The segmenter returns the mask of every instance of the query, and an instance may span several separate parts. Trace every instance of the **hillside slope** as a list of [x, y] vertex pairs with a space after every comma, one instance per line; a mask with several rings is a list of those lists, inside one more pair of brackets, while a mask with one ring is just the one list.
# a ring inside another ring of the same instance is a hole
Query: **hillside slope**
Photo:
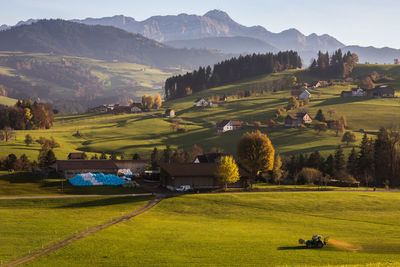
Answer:
[[226, 57], [220, 54], [204, 50], [193, 50], [172, 48], [144, 37], [142, 35], [129, 33], [123, 30], [108, 26], [92, 26], [61, 20], [41, 20], [29, 25], [23, 25], [4, 31], [0, 31], [0, 51], [15, 51], [32, 52], [51, 53], [62, 55], [86, 57], [105, 60], [130, 62], [161, 67], [172, 67], [180, 66], [192, 68], [201, 65], [206, 65], [214, 63]]
[[172, 69], [162, 70], [148, 66], [124, 62], [111, 62], [79, 57], [56, 56], [52, 54], [0, 52], [0, 85], [5, 87], [6, 93], [10, 98], [39, 100], [52, 103], [53, 108], [57, 109], [61, 112], [66, 113], [85, 112], [89, 106], [117, 103], [126, 103], [133, 98], [138, 102], [143, 94], [152, 94], [161, 93], [161, 89], [166, 78], [175, 73], [180, 73], [180, 69]]
[[[177, 148], [183, 148], [189, 150], [193, 144], [200, 145], [206, 152], [217, 147], [236, 156], [236, 145], [241, 136], [246, 132], [258, 129], [267, 134], [271, 139], [277, 151], [284, 155], [308, 152], [318, 150], [325, 155], [334, 151], [337, 145], [341, 144], [341, 137], [336, 137], [333, 131], [319, 134], [311, 128], [303, 130], [283, 127], [283, 120], [286, 115], [297, 111], [292, 111], [283, 114], [282, 118], [276, 120], [274, 115], [276, 109], [285, 107], [290, 96], [290, 90], [286, 89], [278, 92], [267, 91], [273, 83], [293, 75], [297, 76], [299, 81], [311, 81], [318, 77], [312, 77], [300, 70], [290, 70], [285, 72], [262, 76], [211, 89], [205, 90], [197, 94], [164, 103], [163, 109], [147, 114], [112, 115], [107, 114], [59, 115], [53, 129], [44, 131], [29, 131], [34, 138], [42, 136], [53, 136], [62, 144], [61, 148], [55, 150], [58, 158], [66, 158], [69, 152], [75, 150], [94, 152], [112, 152], [123, 153], [128, 157], [136, 152], [147, 158], [154, 147], [162, 149], [167, 145]], [[400, 103], [398, 98], [341, 98], [339, 93], [343, 90], [348, 90], [354, 85], [346, 83], [310, 91], [313, 96], [309, 104], [305, 107], [314, 119], [318, 109], [322, 109], [329, 120], [328, 110], [333, 108], [336, 112], [332, 118], [346, 116], [349, 129], [355, 131], [358, 142], [362, 139], [361, 128], [373, 134], [382, 126], [390, 127], [395, 122], [400, 121]], [[24, 151], [32, 158], [36, 158], [39, 148], [38, 144], [30, 147], [29, 151], [25, 151], [24, 137], [27, 131], [19, 131], [17, 135], [17, 140], [7, 143], [0, 143], [0, 150], [20, 154]], [[373, 69], [382, 74], [389, 74], [394, 79], [388, 83], [397, 87], [400, 83], [400, 66], [376, 65], [361, 65], [355, 68], [354, 73], [364, 74]], [[228, 132], [223, 134], [217, 134], [215, 124], [225, 119], [230, 119], [248, 122], [249, 126], [237, 131]], [[229, 100], [217, 107], [193, 108], [193, 101], [200, 97], [212, 98], [226, 94]], [[184, 132], [175, 132], [171, 130], [171, 122], [175, 119], [163, 118], [165, 108], [171, 108], [176, 111], [177, 117], [181, 119], [179, 123]], [[236, 97], [239, 91], [264, 89], [264, 93], [242, 98]], [[278, 125], [273, 128], [266, 127], [270, 119], [275, 119]], [[252, 126], [256, 120], [263, 124], [259, 127]], [[72, 136], [78, 129], [82, 137]], [[345, 147], [345, 151], [349, 151], [351, 146]]]

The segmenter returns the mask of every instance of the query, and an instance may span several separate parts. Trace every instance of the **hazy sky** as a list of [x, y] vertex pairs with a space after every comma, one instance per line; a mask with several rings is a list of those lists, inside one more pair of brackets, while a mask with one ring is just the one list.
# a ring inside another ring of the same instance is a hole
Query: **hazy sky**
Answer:
[[198, 1], [182, 0], [62, 0], [0, 0], [0, 24], [6, 24], [13, 25], [19, 21], [31, 18], [60, 18], [65, 19], [110, 16], [120, 14], [133, 17], [137, 20], [143, 20], [154, 15], [175, 15], [181, 13], [185, 13], [202, 15], [212, 9], [220, 9], [227, 12], [235, 21], [247, 26], [260, 25], [273, 32], [278, 32], [290, 28], [296, 28], [307, 35], [313, 33], [322, 34], [326, 33], [335, 37], [340, 41], [348, 45], [357, 44], [364, 46], [372, 45], [378, 47], [387, 46], [400, 49], [400, 24], [399, 18], [400, 10], [400, 0], [394, 0], [248, 0], [202, 0]]

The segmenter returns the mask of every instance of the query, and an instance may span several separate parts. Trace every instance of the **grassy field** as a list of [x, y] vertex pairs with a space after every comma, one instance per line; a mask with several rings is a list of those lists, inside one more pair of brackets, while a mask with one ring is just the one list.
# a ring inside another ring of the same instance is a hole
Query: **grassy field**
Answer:
[[21, 257], [55, 243], [76, 233], [129, 213], [144, 205], [150, 199], [147, 197], [103, 197], [105, 198], [48, 199], [6, 200], [0, 200], [0, 244], [0, 264], [5, 263], [14, 259]]
[[[387, 266], [391, 263], [393, 267], [400, 264], [400, 236], [398, 232], [398, 225], [400, 198], [399, 193], [365, 192], [313, 192], [303, 193], [278, 193], [189, 195], [166, 199], [149, 211], [137, 217], [106, 229], [32, 262], [27, 266], [186, 266], [190, 265], [203, 266], [214, 265], [229, 266], [309, 266], [365, 264]], [[0, 236], [9, 241], [11, 245], [2, 245], [2, 258], [11, 254], [8, 259], [25, 254], [16, 250], [13, 244], [30, 240], [30, 245], [23, 246], [25, 250], [40, 246], [44, 237], [35, 231], [57, 232], [53, 228], [70, 227], [69, 223], [41, 222], [40, 217], [45, 210], [52, 219], [54, 207], [57, 212], [65, 212], [64, 217], [69, 220], [81, 216], [83, 208], [75, 206], [82, 204], [66, 204], [75, 207], [60, 210], [59, 205], [66, 207], [64, 203], [2, 201], [1, 217], [3, 228], [15, 229]], [[298, 244], [298, 238], [309, 239], [314, 233], [331, 237], [327, 248], [309, 250]], [[101, 208], [117, 213], [122, 213], [121, 207], [126, 208], [126, 204], [106, 206]], [[102, 218], [103, 214], [98, 213], [99, 207], [89, 209], [87, 217], [91, 218], [90, 214], [97, 213]], [[18, 218], [19, 228], [15, 228], [15, 223], [8, 223]], [[19, 238], [23, 233], [35, 233], [24, 235], [25, 241]], [[38, 221], [47, 225], [38, 227]], [[38, 216], [28, 216], [36, 212]]]
[[[229, 153], [236, 154], [236, 145], [243, 133], [257, 129], [249, 126], [237, 131], [217, 135], [215, 124], [224, 119], [231, 119], [245, 121], [251, 124], [256, 121], [260, 121], [264, 125], [259, 129], [269, 136], [277, 151], [283, 154], [307, 153], [318, 150], [323, 154], [332, 153], [336, 146], [341, 144], [341, 137], [336, 137], [334, 131], [318, 134], [312, 129], [308, 128], [303, 131], [283, 127], [283, 119], [287, 113], [279, 120], [277, 127], [271, 129], [265, 126], [274, 115], [275, 109], [285, 107], [290, 96], [290, 90], [266, 93], [250, 97], [239, 99], [235, 97], [237, 91], [250, 90], [260, 86], [266, 86], [274, 81], [293, 75], [299, 76], [299, 81], [310, 78], [301, 70], [290, 70], [285, 72], [262, 76], [207, 90], [191, 96], [171, 101], [165, 102], [163, 108], [148, 114], [113, 115], [107, 114], [58, 115], [53, 129], [34, 131], [17, 131], [16, 140], [6, 143], [0, 143], [0, 150], [3, 154], [14, 153], [18, 155], [25, 153], [32, 159], [36, 159], [40, 148], [38, 144], [29, 147], [24, 144], [24, 137], [28, 132], [35, 138], [53, 136], [62, 146], [54, 151], [59, 159], [65, 159], [71, 151], [85, 151], [90, 153], [113, 152], [123, 153], [129, 157], [135, 153], [139, 153], [143, 157], [148, 157], [151, 151], [155, 146], [162, 150], [168, 143], [171, 147], [188, 149], [195, 144], [200, 145], [206, 152], [216, 147], [220, 148]], [[343, 115], [347, 118], [348, 128], [356, 132], [357, 139], [356, 146], [362, 137], [362, 129], [373, 135], [382, 126], [389, 127], [397, 124], [400, 119], [400, 98], [341, 98], [339, 93], [343, 90], [348, 90], [354, 85], [346, 83], [310, 91], [314, 95], [309, 104], [305, 107], [314, 118], [318, 109], [323, 110], [327, 119], [335, 119]], [[371, 72], [375, 68], [380, 74], [388, 73], [393, 80], [391, 84], [396, 85], [400, 75], [400, 68], [393, 66], [360, 65], [354, 72], [360, 75]], [[217, 107], [199, 108], [193, 108], [193, 101], [199, 97], [211, 97], [224, 94], [228, 95], [228, 102], [221, 104]], [[182, 133], [172, 132], [170, 127], [171, 119], [163, 118], [163, 114], [166, 108], [173, 108], [181, 120], [181, 127], [186, 130]], [[331, 117], [326, 113], [329, 109], [333, 109], [337, 112]], [[72, 136], [79, 130], [83, 137]], [[345, 147], [345, 152], [349, 151], [352, 147]]]
[[17, 100], [15, 99], [3, 96], [0, 96], [0, 105], [12, 106], [16, 104]]
[[55, 179], [41, 179], [28, 172], [17, 172], [13, 174], [8, 174], [8, 172], [0, 171], [0, 197], [13, 196], [25, 196], [62, 195], [97, 194], [101, 195], [112, 194], [121, 194], [144, 193], [145, 191], [140, 188], [135, 189], [118, 186], [82, 187], [74, 187], [68, 182]]

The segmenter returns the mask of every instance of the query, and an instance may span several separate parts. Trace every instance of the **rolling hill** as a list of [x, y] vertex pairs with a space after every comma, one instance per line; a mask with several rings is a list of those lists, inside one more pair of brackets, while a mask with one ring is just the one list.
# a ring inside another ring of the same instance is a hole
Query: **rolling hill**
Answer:
[[[304, 130], [283, 127], [283, 118], [289, 113], [284, 113], [282, 118], [277, 120], [277, 126], [273, 128], [266, 127], [270, 119], [274, 118], [275, 110], [286, 106], [291, 91], [287, 89], [275, 92], [268, 90], [273, 83], [291, 76], [296, 76], [299, 82], [312, 81], [319, 78], [311, 76], [302, 70], [289, 70], [284, 72], [266, 75], [202, 91], [196, 94], [164, 103], [163, 109], [147, 114], [132, 114], [122, 115], [100, 114], [62, 115], [57, 116], [54, 128], [46, 131], [29, 131], [34, 138], [53, 136], [62, 146], [54, 151], [59, 159], [65, 159], [70, 151], [86, 151], [91, 153], [112, 152], [123, 153], [128, 157], [138, 152], [142, 157], [147, 157], [155, 146], [162, 149], [168, 144], [175, 148], [183, 148], [189, 150], [195, 143], [207, 151], [217, 147], [235, 155], [237, 142], [245, 132], [259, 129], [270, 137], [277, 151], [284, 155], [307, 153], [318, 150], [325, 155], [332, 152], [341, 141], [340, 136], [336, 137], [332, 130], [318, 135], [311, 127]], [[362, 137], [361, 129], [373, 134], [382, 126], [390, 127], [395, 122], [400, 120], [400, 103], [398, 98], [340, 98], [341, 90], [348, 90], [355, 85], [348, 83], [339, 83], [333, 86], [311, 90], [313, 97], [306, 108], [314, 119], [318, 109], [322, 109], [326, 115], [329, 109], [335, 109], [335, 117], [346, 116], [349, 128], [356, 133], [358, 143]], [[389, 83], [396, 88], [400, 88], [400, 65], [364, 65], [360, 64], [353, 71], [353, 78], [371, 73], [373, 70], [391, 77]], [[18, 131], [17, 140], [6, 143], [0, 143], [0, 150], [6, 153], [29, 153], [29, 157], [36, 158], [41, 146], [35, 144], [27, 151], [23, 140], [28, 131]], [[222, 134], [217, 134], [215, 124], [225, 119], [241, 120], [250, 124], [243, 129]], [[226, 94], [229, 100], [217, 107], [197, 109], [193, 107], [193, 101], [200, 97], [212, 98]], [[170, 126], [173, 119], [162, 117], [166, 108], [171, 108], [175, 110], [184, 132], [172, 132]], [[265, 89], [264, 93], [242, 98], [237, 97], [238, 91], [253, 90]], [[252, 126], [255, 121], [261, 122], [261, 127]], [[72, 136], [78, 129], [82, 137]], [[349, 151], [351, 146], [345, 147], [345, 151]]]
[[202, 65], [212, 64], [227, 57], [218, 53], [212, 52], [205, 50], [181, 49], [172, 48], [137, 34], [133, 34], [114, 27], [97, 25], [93, 26], [72, 22], [60, 20], [41, 20], [31, 24], [18, 26], [5, 31], [0, 31], [0, 51], [16, 51], [42, 53], [50, 53], [58, 55], [85, 57], [104, 60], [129, 62], [153, 66], [161, 68], [182, 66], [183, 67], [193, 68]]
[[0, 85], [4, 86], [7, 96], [18, 99], [24, 99], [39, 100], [51, 103], [53, 107], [63, 113], [85, 112], [88, 107], [101, 104], [122, 103], [128, 103], [132, 98], [139, 102], [142, 94], [152, 94], [161, 93], [161, 89], [166, 78], [175, 73], [181, 73], [181, 69], [167, 69], [163, 70], [144, 65], [125, 62], [113, 62], [80, 57], [58, 56], [53, 54], [12, 52], [0, 52]]

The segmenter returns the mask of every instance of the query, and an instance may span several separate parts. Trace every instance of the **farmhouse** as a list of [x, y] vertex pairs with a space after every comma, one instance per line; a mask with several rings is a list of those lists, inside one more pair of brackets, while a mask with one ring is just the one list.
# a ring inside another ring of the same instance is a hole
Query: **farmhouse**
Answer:
[[114, 162], [110, 160], [57, 160], [54, 167], [57, 173], [59, 173], [62, 178], [69, 179], [73, 178], [76, 174], [92, 172], [94, 173], [117, 174], [118, 170], [118, 166]]
[[240, 121], [224, 120], [218, 124], [217, 125], [217, 132], [219, 133], [223, 133], [229, 131], [240, 129], [242, 127], [242, 123]]
[[310, 86], [314, 89], [314, 88], [318, 88], [321, 87], [322, 83], [321, 85], [321, 81], [316, 81], [312, 82]]
[[175, 111], [172, 109], [168, 109], [165, 111], [165, 115], [163, 116], [168, 117], [175, 117]]
[[368, 89], [358, 88], [352, 88], [351, 91], [342, 91], [341, 93], [341, 97], [361, 97], [365, 96], [372, 97], [385, 97], [390, 98], [394, 97], [395, 93], [395, 89], [391, 86], [387, 85], [382, 85], [380, 86], [376, 86], [375, 88], [367, 90]]
[[311, 97], [311, 93], [307, 90], [303, 90], [305, 91], [293, 91], [292, 90], [291, 95], [297, 99], [310, 99]]
[[129, 106], [123, 106], [117, 105], [119, 106], [114, 106], [113, 110], [112, 111], [113, 114], [120, 114], [131, 113], [131, 107]]
[[224, 153], [207, 153], [205, 154], [196, 156], [196, 157], [193, 163], [197, 163], [195, 164], [202, 163], [219, 163], [221, 158], [221, 157], [226, 156], [228, 155]]
[[341, 97], [362, 97], [367, 95], [367, 90], [366, 90], [362, 88], [352, 88], [351, 91], [342, 91], [341, 93]]
[[288, 127], [296, 127], [300, 125], [301, 124], [309, 124], [313, 121], [308, 113], [298, 113], [296, 114], [289, 114], [285, 119], [285, 126]]
[[81, 152], [71, 152], [73, 153], [69, 153], [68, 158], [70, 160], [85, 159], [85, 154]]
[[90, 108], [88, 108], [88, 113], [106, 113], [107, 111], [107, 106], [105, 105], [101, 105], [96, 107]]
[[146, 169], [148, 164], [148, 160], [116, 160], [112, 162], [117, 166], [118, 169], [129, 169], [135, 174], [140, 174], [144, 173]]
[[376, 86], [375, 88], [368, 90], [367, 91], [367, 96], [378, 97], [393, 98], [395, 94], [395, 90], [392, 86], [388, 85], [383, 85], [379, 86]]
[[[169, 186], [178, 187], [182, 185], [190, 185], [194, 189], [210, 189], [222, 187], [215, 176], [218, 164], [214, 163], [204, 163], [192, 164], [194, 163], [182, 164], [174, 163], [170, 164], [164, 163], [160, 163], [160, 177], [161, 185], [165, 187]], [[241, 187], [245, 186], [245, 181], [249, 178], [249, 174], [243, 170], [239, 168], [239, 171], [241, 178], [238, 182], [229, 186], [230, 187]]]
[[203, 98], [201, 98], [197, 99], [194, 103], [194, 106], [197, 107], [203, 107], [208, 106], [208, 102]]

